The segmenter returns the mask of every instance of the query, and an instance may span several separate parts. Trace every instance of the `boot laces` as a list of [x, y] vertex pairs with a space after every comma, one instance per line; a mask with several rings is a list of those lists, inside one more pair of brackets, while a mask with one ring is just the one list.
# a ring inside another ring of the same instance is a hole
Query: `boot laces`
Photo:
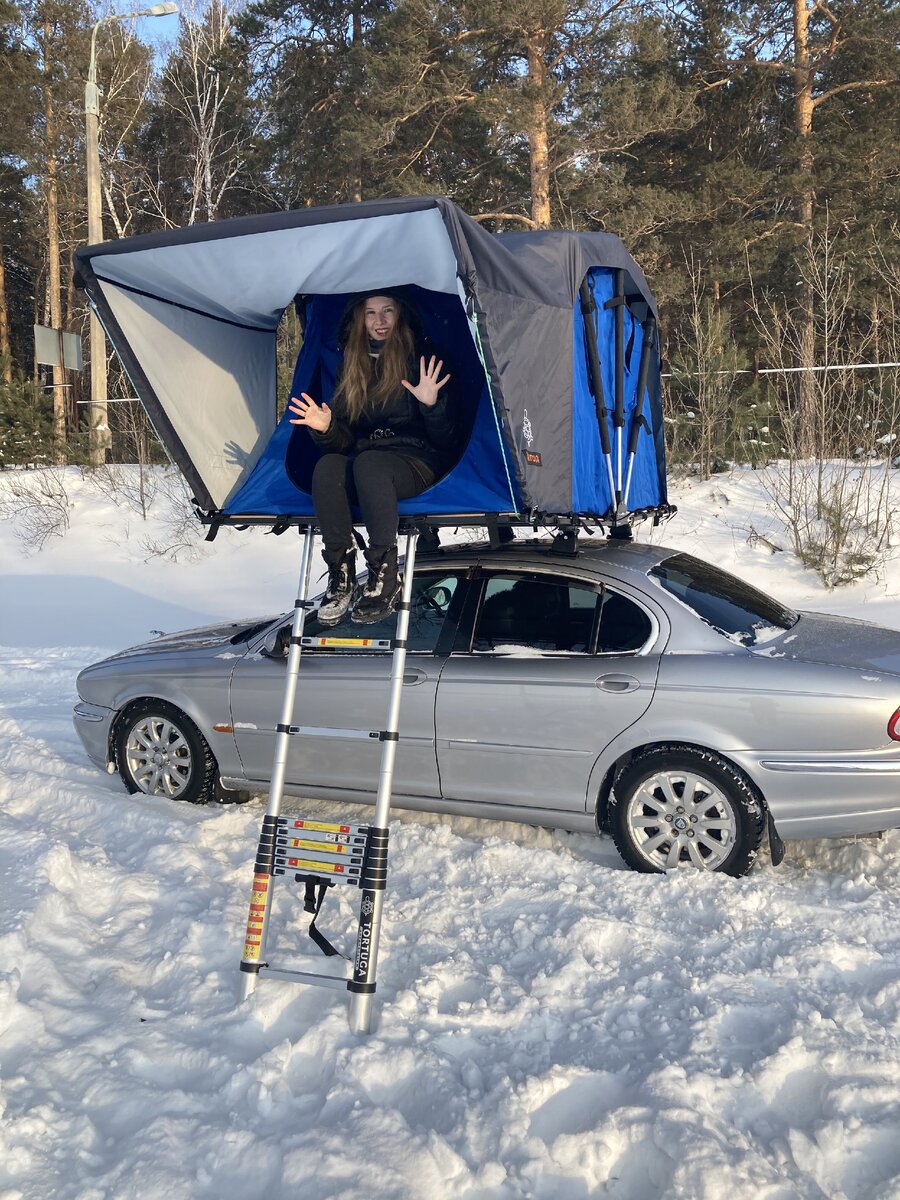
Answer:
[[329, 599], [340, 593], [346, 586], [347, 579], [349, 572], [349, 567], [345, 560], [330, 568], [327, 590], [327, 596]]
[[387, 569], [387, 563], [383, 563], [376, 567], [370, 567], [366, 586], [364, 590], [364, 595], [370, 598], [379, 595], [382, 589], [383, 580]]

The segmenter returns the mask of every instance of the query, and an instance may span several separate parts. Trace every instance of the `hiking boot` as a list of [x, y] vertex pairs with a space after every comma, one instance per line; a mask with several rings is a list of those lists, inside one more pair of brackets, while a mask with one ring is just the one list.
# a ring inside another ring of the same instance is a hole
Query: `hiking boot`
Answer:
[[337, 552], [324, 551], [324, 556], [329, 568], [328, 586], [317, 615], [319, 624], [329, 626], [339, 623], [346, 615], [357, 596], [356, 573], [356, 554], [353, 548]]
[[392, 613], [401, 594], [401, 581], [397, 567], [397, 544], [390, 547], [367, 547], [365, 554], [369, 570], [367, 582], [351, 613], [351, 620], [358, 624], [372, 624], [385, 619]]

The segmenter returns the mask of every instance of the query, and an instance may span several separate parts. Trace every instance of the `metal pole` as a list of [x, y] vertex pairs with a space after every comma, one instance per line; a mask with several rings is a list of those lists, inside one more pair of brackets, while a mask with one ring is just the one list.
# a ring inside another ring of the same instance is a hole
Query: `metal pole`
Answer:
[[[92, 28], [89, 72], [85, 90], [88, 240], [90, 244], [97, 244], [103, 241], [101, 184], [99, 154], [99, 111], [100, 95], [96, 80], [96, 34], [102, 21], [97, 21]], [[111, 447], [111, 438], [107, 422], [108, 414], [106, 406], [107, 388], [107, 364], [105, 335], [98, 317], [91, 305], [89, 333], [91, 389], [91, 405], [89, 409], [89, 460], [92, 467], [105, 463], [106, 450]]]
[[241, 964], [241, 980], [240, 1001], [245, 1000], [255, 988], [260, 968], [264, 963], [266, 937], [271, 904], [271, 886], [276, 822], [280, 812], [290, 741], [289, 730], [292, 722], [302, 649], [301, 644], [306, 613], [310, 603], [308, 599], [314, 534], [314, 527], [310, 524], [305, 530], [297, 597], [295, 604], [287, 662], [281, 720], [276, 729], [274, 759], [267, 806], [258, 847]]
[[623, 498], [623, 506], [627, 511], [634, 463], [643, 412], [644, 398], [647, 386], [651, 354], [654, 346], [656, 325], [654, 317], [650, 316], [643, 324], [643, 339], [638, 376], [635, 407], [632, 417], [632, 424], [629, 437], [627, 474]]
[[[114, 13], [100, 19], [92, 26], [90, 59], [85, 94], [88, 243], [94, 245], [103, 242], [101, 180], [99, 154], [100, 93], [96, 77], [96, 36], [101, 25], [139, 17], [150, 17], [174, 14], [179, 10], [173, 0], [164, 1], [149, 8], [120, 14]], [[108, 390], [106, 337], [102, 325], [91, 304], [89, 334], [91, 386], [91, 400], [88, 414], [89, 430], [89, 461], [92, 466], [102, 466], [106, 459], [106, 451], [111, 448], [111, 436], [108, 424], [107, 395]]]
[[386, 874], [388, 833], [394, 768], [399, 734], [399, 720], [405, 664], [417, 536], [414, 530], [407, 534], [403, 578], [402, 599], [398, 606], [398, 619], [391, 670], [390, 693], [373, 827], [370, 831], [370, 839], [374, 836], [376, 848], [373, 888], [363, 884], [356, 952], [354, 957], [353, 976], [347, 985], [350, 992], [349, 1019], [351, 1031], [355, 1033], [367, 1033], [371, 1030], [377, 961]]
[[616, 496], [617, 503], [622, 500], [623, 443], [624, 411], [624, 315], [625, 298], [624, 270], [617, 268], [616, 273], [615, 342], [615, 405], [613, 422], [616, 430], [617, 455]]

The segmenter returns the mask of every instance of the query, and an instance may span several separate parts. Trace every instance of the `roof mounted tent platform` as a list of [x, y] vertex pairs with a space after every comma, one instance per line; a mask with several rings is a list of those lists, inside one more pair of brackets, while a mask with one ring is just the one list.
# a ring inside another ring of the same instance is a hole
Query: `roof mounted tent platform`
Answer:
[[618, 238], [610, 234], [561, 231], [491, 235], [444, 197], [424, 197], [306, 209], [201, 225], [82, 248], [77, 254], [77, 273], [161, 440], [192, 489], [202, 520], [215, 524], [307, 525], [314, 517], [309, 487], [317, 452], [306, 429], [276, 418], [275, 334], [287, 306], [297, 303], [305, 330], [293, 387], [329, 401], [339, 366], [338, 326], [349, 299], [385, 288], [402, 294], [413, 308], [429, 341], [445, 351], [466, 438], [457, 463], [427, 491], [400, 504], [403, 519], [424, 524], [554, 524], [570, 528], [585, 519], [611, 527], [638, 516], [668, 513], [655, 304], [643, 275]]
[[[643, 276], [616, 237], [566, 232], [491, 236], [443, 197], [367, 203], [230, 221], [85, 248], [77, 254], [79, 276], [162, 442], [191, 485], [204, 522], [304, 526], [303, 553], [288, 650], [281, 720], [276, 727], [269, 797], [257, 849], [241, 966], [241, 999], [248, 998], [261, 974], [350, 992], [350, 1027], [357, 1033], [371, 1030], [380, 927], [387, 872], [389, 819], [418, 524], [555, 524], [574, 538], [583, 519], [627, 530], [632, 516], [667, 513], [655, 308]], [[276, 419], [275, 337], [287, 305], [297, 302], [305, 331], [292, 388], [330, 400], [339, 366], [338, 326], [349, 299], [389, 288], [407, 298], [431, 343], [445, 348], [467, 437], [457, 462], [424, 493], [400, 504], [407, 531], [404, 582], [395, 636], [388, 645], [360, 637], [354, 650], [392, 651], [390, 691], [384, 730], [345, 730], [295, 726], [293, 717], [307, 612], [315, 517], [308, 488], [317, 452], [305, 429]], [[293, 736], [378, 738], [382, 755], [373, 825], [313, 823], [281, 816], [289, 741]], [[272, 965], [265, 953], [275, 878], [290, 876], [305, 884], [312, 939], [330, 955], [336, 952], [314, 927], [326, 886], [340, 879], [362, 890], [356, 948], [349, 974], [317, 973]]]

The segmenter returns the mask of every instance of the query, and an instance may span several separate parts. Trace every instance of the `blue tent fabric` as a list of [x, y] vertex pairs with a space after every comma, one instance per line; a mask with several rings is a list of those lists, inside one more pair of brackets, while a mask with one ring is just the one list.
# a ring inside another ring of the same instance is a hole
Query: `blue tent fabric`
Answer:
[[[421, 323], [429, 349], [441, 354], [453, 378], [447, 386], [460, 410], [460, 427], [465, 433], [458, 463], [422, 495], [400, 502], [401, 515], [413, 515], [424, 508], [432, 515], [447, 515], [461, 511], [491, 512], [518, 512], [521, 503], [490, 395], [487, 379], [460, 299], [411, 287], [393, 289], [409, 303]], [[287, 411], [247, 482], [223, 510], [225, 515], [260, 511], [281, 515], [313, 516], [310, 483], [319, 452], [305, 427], [292, 426]], [[311, 297], [305, 304], [305, 334], [292, 381], [291, 396], [306, 392], [320, 403], [331, 401], [342, 357], [336, 336], [350, 296]]]
[[[313, 516], [308, 488], [316, 451], [306, 432], [276, 418], [275, 344], [279, 323], [288, 305], [299, 297], [306, 312], [305, 340], [297, 363], [293, 387], [327, 400], [341, 362], [336, 332], [348, 295], [405, 289], [435, 345], [445, 347], [468, 436], [459, 460], [434, 486], [400, 506], [405, 516], [446, 517], [477, 525], [493, 514], [526, 522], [584, 517], [616, 522], [624, 510], [624, 497], [613, 493], [602, 449], [578, 292], [586, 279], [596, 300], [595, 323], [615, 485], [628, 477], [627, 446], [638, 406], [637, 381], [643, 344], [657, 317], [653, 297], [640, 269], [615, 235], [558, 230], [493, 235], [444, 197], [423, 196], [266, 214], [136, 237], [78, 250], [75, 270], [157, 432], [194, 492], [199, 508], [209, 520], [302, 521]], [[666, 508], [665, 457], [658, 348], [654, 336], [627, 509]], [[624, 425], [619, 439], [612, 414], [618, 373], [624, 387]], [[624, 355], [616, 362], [616, 311], [609, 300], [623, 307]]]

